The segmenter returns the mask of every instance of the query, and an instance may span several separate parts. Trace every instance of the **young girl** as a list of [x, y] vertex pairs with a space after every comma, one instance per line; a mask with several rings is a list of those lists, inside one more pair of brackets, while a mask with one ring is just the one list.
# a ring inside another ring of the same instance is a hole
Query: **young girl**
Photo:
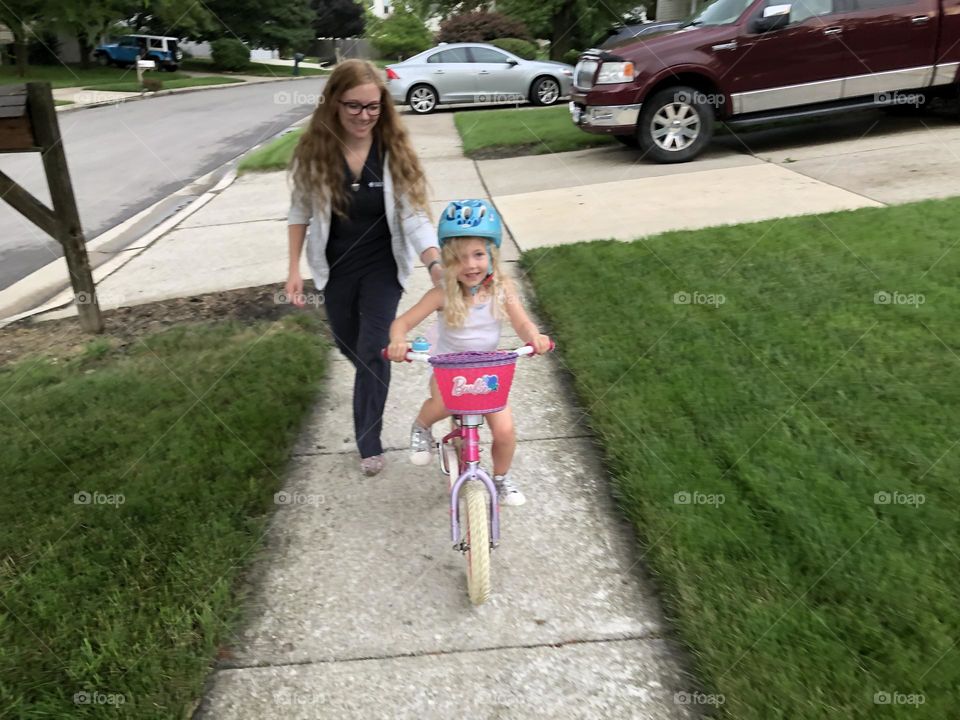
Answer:
[[[429, 290], [417, 304], [391, 323], [388, 353], [391, 360], [401, 363], [408, 349], [406, 335], [433, 312], [441, 311], [437, 341], [431, 354], [472, 351], [490, 351], [498, 349], [502, 320], [507, 317], [519, 337], [539, 353], [548, 352], [551, 340], [541, 333], [523, 309], [512, 282], [499, 268], [499, 252], [502, 234], [502, 224], [496, 212], [484, 200], [466, 200], [450, 203], [442, 215], [438, 230], [443, 270], [443, 286]], [[517, 443], [510, 406], [499, 412], [485, 415], [493, 437], [492, 452], [495, 482], [502, 505], [522, 505], [526, 498], [508, 474]], [[411, 430], [411, 461], [419, 465], [428, 464], [434, 443], [430, 429], [433, 424], [449, 416], [442, 401], [435, 379], [431, 379], [430, 396], [423, 404]]]

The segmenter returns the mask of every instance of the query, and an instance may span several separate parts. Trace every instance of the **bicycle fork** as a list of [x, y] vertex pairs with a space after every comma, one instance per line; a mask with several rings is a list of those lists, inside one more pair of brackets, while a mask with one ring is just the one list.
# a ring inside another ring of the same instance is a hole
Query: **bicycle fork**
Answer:
[[477, 480], [483, 483], [489, 496], [489, 522], [491, 547], [497, 547], [500, 538], [498, 494], [494, 483], [489, 475], [479, 464], [479, 427], [482, 422], [482, 415], [466, 415], [461, 417], [459, 426], [443, 438], [440, 443], [439, 461], [442, 471], [450, 476], [455, 470], [445, 466], [445, 456], [443, 449], [446, 444], [458, 438], [462, 441], [460, 474], [450, 491], [451, 538], [455, 548], [465, 552], [468, 548], [465, 539], [461, 540], [459, 509], [459, 495], [464, 483], [470, 480]]

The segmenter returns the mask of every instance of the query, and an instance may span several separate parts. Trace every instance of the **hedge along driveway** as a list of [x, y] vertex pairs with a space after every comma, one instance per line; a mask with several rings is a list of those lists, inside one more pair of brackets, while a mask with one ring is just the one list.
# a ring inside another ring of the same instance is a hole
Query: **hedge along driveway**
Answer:
[[737, 720], [809, 720], [824, 718], [943, 718], [955, 715], [960, 669], [960, 389], [955, 380], [960, 362], [960, 250], [957, 246], [960, 200], [945, 201], [668, 234], [632, 243], [600, 242], [533, 251], [523, 259], [612, 470], [619, 503], [638, 530], [644, 558], [661, 583], [669, 616], [696, 660], [706, 709]]

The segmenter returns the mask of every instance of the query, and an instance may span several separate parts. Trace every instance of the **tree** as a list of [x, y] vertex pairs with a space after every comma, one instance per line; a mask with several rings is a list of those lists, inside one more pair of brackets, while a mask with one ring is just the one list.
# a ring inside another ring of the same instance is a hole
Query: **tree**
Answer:
[[56, 25], [76, 37], [80, 49], [81, 65], [84, 69], [90, 66], [92, 52], [100, 37], [116, 20], [123, 8], [116, 0], [53, 0], [50, 11]]
[[367, 35], [382, 56], [387, 58], [402, 57], [409, 57], [429, 48], [433, 42], [432, 35], [421, 19], [411, 12], [398, 8], [395, 12], [385, 19], [368, 24]]
[[311, 6], [315, 14], [313, 25], [314, 32], [316, 37], [358, 37], [363, 34], [365, 25], [365, 15], [363, 6], [354, 0], [311, 0]]
[[497, 11], [523, 20], [535, 36], [550, 39], [550, 59], [559, 60], [572, 48], [586, 49], [604, 29], [615, 23], [622, 23], [622, 14], [635, 7], [638, 0], [606, 0], [602, 3], [596, 3], [591, 0], [542, 0], [536, 4], [525, 0], [497, 0]]
[[36, 34], [36, 26], [40, 25], [44, 15], [45, 8], [43, 0], [4, 0], [0, 5], [0, 22], [8, 27], [13, 35], [18, 75], [24, 78], [27, 67], [27, 53], [29, 39]]
[[313, 37], [312, 24], [315, 14], [310, 5], [310, 0], [272, 0], [268, 3], [261, 0], [210, 0], [205, 4], [216, 20], [216, 27], [203, 39], [214, 39], [218, 37], [236, 37], [255, 47], [278, 49], [282, 51], [306, 45]]

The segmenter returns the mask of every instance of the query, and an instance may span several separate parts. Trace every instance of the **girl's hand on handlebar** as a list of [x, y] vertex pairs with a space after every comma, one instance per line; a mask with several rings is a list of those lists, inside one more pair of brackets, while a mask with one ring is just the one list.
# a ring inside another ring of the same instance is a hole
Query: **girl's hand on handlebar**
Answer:
[[538, 333], [532, 340], [531, 344], [537, 354], [543, 354], [549, 352], [551, 349], [552, 343], [549, 336]]
[[402, 341], [391, 341], [387, 349], [387, 354], [390, 360], [394, 362], [404, 362], [406, 359], [406, 355], [409, 349], [409, 344], [404, 340]]

